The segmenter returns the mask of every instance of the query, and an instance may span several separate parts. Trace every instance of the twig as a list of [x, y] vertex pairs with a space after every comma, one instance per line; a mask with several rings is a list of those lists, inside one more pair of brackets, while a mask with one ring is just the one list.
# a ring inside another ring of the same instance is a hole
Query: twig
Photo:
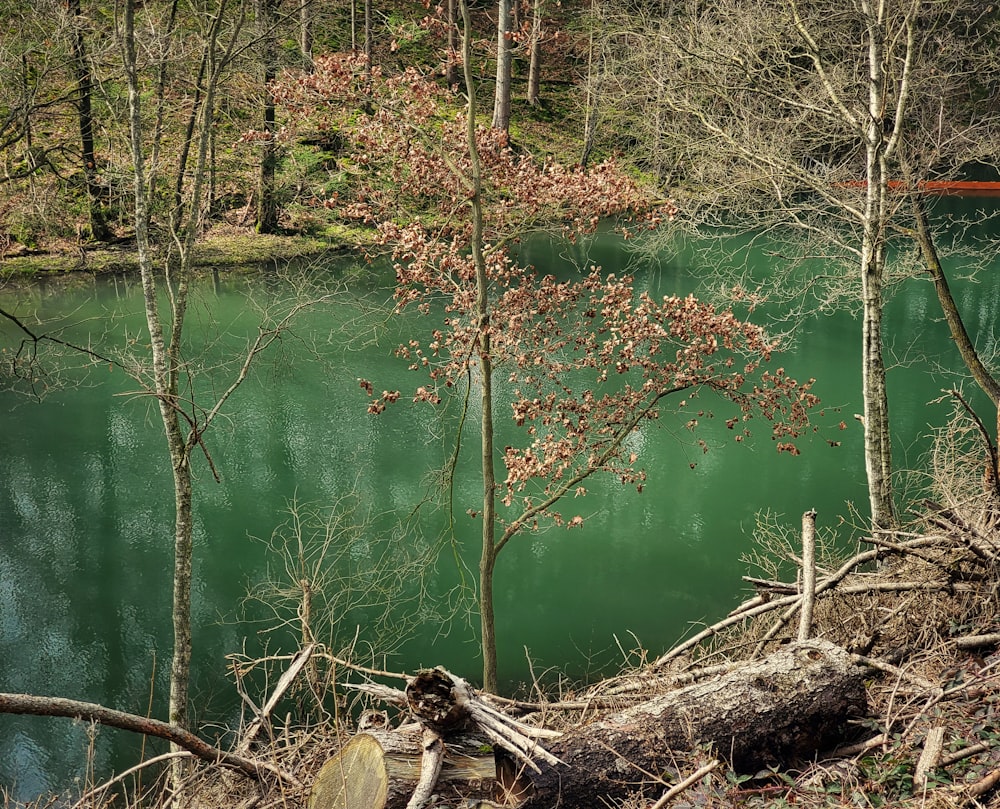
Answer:
[[941, 757], [939, 761], [939, 766], [943, 767], [947, 767], [958, 762], [977, 754], [991, 750], [993, 746], [989, 743], [983, 742], [963, 748]]
[[900, 680], [905, 680], [926, 690], [936, 697], [940, 697], [944, 692], [940, 686], [924, 678], [909, 673], [898, 667], [883, 661], [858, 654], [850, 654], [852, 661], [893, 675]]
[[664, 793], [659, 800], [650, 807], [650, 809], [663, 809], [668, 803], [672, 799], [718, 767], [720, 763], [719, 759], [713, 761], [697, 770], [681, 782], [677, 784]]
[[382, 701], [401, 707], [407, 707], [407, 701], [405, 692], [377, 683], [349, 683], [345, 682], [340, 684], [346, 688], [355, 690], [369, 694]]
[[691, 684], [701, 679], [727, 673], [739, 667], [738, 663], [727, 662], [710, 666], [697, 667], [683, 673], [664, 675], [634, 677], [620, 684], [607, 688], [603, 688], [613, 680], [598, 683], [595, 687], [595, 692], [602, 698], [620, 697], [639, 691], [649, 691]]
[[815, 527], [817, 512], [813, 509], [804, 513], [802, 517], [802, 548], [803, 554], [802, 565], [803, 587], [798, 638], [800, 642], [808, 640], [811, 632], [812, 618], [816, 592], [815, 543]]
[[986, 776], [966, 789], [967, 794], [971, 797], [978, 797], [995, 788], [1000, 782], [1000, 768], [992, 771]]
[[988, 646], [1000, 645], [1000, 633], [992, 633], [988, 634], [973, 635], [957, 637], [953, 640], [959, 649], [976, 649]]
[[[686, 641], [674, 647], [653, 662], [652, 668], [660, 667], [689, 649], [697, 645], [703, 640], [733, 625], [773, 610], [795, 605], [796, 610], [801, 601], [801, 595], [792, 595], [764, 603], [742, 612], [738, 612], [708, 627]], [[859, 565], [872, 561], [886, 553], [880, 550], [872, 550], [859, 553], [844, 562], [840, 568], [817, 584], [816, 593], [818, 595], [835, 586]], [[899, 544], [900, 552], [904, 552], [910, 549], [936, 544], [936, 541], [929, 541], [925, 538], [918, 538]]]
[[353, 671], [372, 676], [376, 676], [387, 677], [404, 681], [411, 679], [411, 675], [366, 667], [361, 665], [352, 663], [337, 657], [327, 652], [317, 652], [315, 656], [329, 661]]
[[[742, 580], [753, 585], [757, 588], [790, 594], [796, 592], [796, 586], [785, 582], [762, 579], [744, 575]], [[762, 598], [759, 594], [756, 598]], [[756, 603], [763, 603], [759, 601]]]
[[405, 809], [423, 809], [431, 797], [442, 767], [444, 755], [444, 743], [439, 733], [431, 728], [424, 726], [422, 734], [422, 750], [420, 775], [413, 794], [407, 804]]
[[237, 753], [242, 754], [247, 752], [250, 746], [279, 701], [311, 657], [316, 645], [310, 644], [297, 653], [288, 668], [283, 674], [269, 697], [248, 727], [236, 749]]
[[933, 727], [928, 731], [923, 748], [916, 765], [913, 777], [914, 785], [920, 789], [927, 788], [928, 773], [939, 765], [943, 746], [945, 727]]
[[990, 432], [959, 390], [955, 389], [944, 390], [960, 403], [968, 415], [976, 425], [986, 449], [990, 466], [992, 487], [994, 496], [1000, 499], [1000, 477], [998, 473], [1000, 466], [998, 462], [998, 446], [993, 442]]
[[876, 747], [884, 745], [888, 740], [887, 734], [881, 733], [869, 739], [849, 745], [838, 747], [829, 754], [828, 759], [839, 759], [852, 757], [863, 754]]
[[131, 775], [148, 767], [174, 758], [191, 757], [191, 753], [186, 750], [178, 750], [147, 759], [113, 777], [107, 781], [86, 791], [70, 809], [81, 809], [99, 795], [115, 784], [124, 780]]

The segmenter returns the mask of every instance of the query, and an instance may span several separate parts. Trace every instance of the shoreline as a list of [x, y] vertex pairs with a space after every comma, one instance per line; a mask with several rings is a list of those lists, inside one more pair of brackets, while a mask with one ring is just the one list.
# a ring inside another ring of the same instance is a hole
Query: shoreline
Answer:
[[[371, 239], [364, 239], [364, 234], [355, 231], [334, 236], [317, 236], [298, 234], [275, 235], [213, 227], [195, 245], [194, 267], [200, 271], [246, 267], [272, 261], [287, 262], [331, 254], [347, 255], [360, 249]], [[40, 249], [0, 259], [0, 287], [20, 283], [138, 273], [138, 260], [133, 239], [122, 239], [115, 243], [61, 248]]]

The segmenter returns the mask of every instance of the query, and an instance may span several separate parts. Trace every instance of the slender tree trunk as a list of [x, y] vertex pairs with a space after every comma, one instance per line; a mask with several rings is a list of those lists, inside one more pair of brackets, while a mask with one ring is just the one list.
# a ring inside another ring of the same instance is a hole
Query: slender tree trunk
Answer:
[[[196, 129], [198, 149], [187, 211], [176, 204], [171, 219], [172, 236], [179, 249], [178, 261], [169, 263], [165, 281], [168, 293], [169, 340], [165, 333], [149, 235], [149, 201], [135, 31], [135, 0], [126, 0], [123, 15], [123, 54], [127, 79], [131, 155], [133, 163], [134, 199], [134, 223], [152, 367], [152, 393], [157, 397], [172, 471], [175, 514], [172, 618], [174, 642], [170, 681], [169, 723], [186, 729], [188, 722], [188, 700], [192, 643], [191, 598], [193, 546], [193, 493], [189, 455], [199, 435], [186, 436], [179, 386], [183, 372], [182, 345], [189, 286], [192, 249], [200, 221], [205, 172], [218, 73], [214, 55], [219, 28], [227, 0], [221, 0], [206, 47], [206, 67], [208, 74]], [[179, 785], [184, 774], [182, 761], [176, 760], [173, 772], [174, 785]]]
[[499, 0], [498, 7], [496, 79], [492, 128], [505, 132], [509, 131], [511, 104], [512, 50], [511, 46], [512, 20], [511, 6], [512, 0]]
[[365, 112], [369, 114], [373, 113], [372, 96], [372, 87], [374, 48], [373, 23], [373, 13], [372, 0], [364, 0], [364, 43], [365, 65], [365, 93], [366, 97], [364, 108]]
[[[992, 402], [996, 411], [996, 430], [994, 440], [1000, 448], [1000, 382], [985, 366], [966, 328], [941, 263], [929, 222], [924, 199], [919, 193], [913, 191], [913, 210], [916, 227], [914, 238], [920, 250], [924, 264], [930, 275], [946, 322], [963, 362], [975, 381]], [[990, 470], [995, 480], [1000, 480], [1000, 468]]]
[[195, 84], [195, 91], [178, 160], [178, 164], [174, 187], [174, 202], [171, 211], [171, 227], [175, 227], [183, 218], [185, 183], [190, 155], [196, 133], [196, 128], [203, 100], [203, 88], [209, 55], [204, 52], [199, 66], [199, 70]]
[[256, 232], [266, 234], [275, 233], [278, 228], [278, 214], [275, 196], [275, 181], [277, 154], [274, 138], [276, 130], [276, 110], [271, 84], [275, 80], [277, 59], [274, 26], [274, 0], [257, 0], [258, 29], [261, 47], [263, 104], [263, 130], [267, 137], [264, 141], [259, 174], [256, 225]]
[[[174, 645], [170, 682], [169, 723], [186, 729], [191, 650], [190, 604], [191, 582], [192, 517], [190, 467], [178, 411], [177, 364], [179, 347], [173, 339], [167, 344], [161, 319], [148, 228], [149, 217], [144, 155], [140, 91], [135, 41], [134, 0], [126, 0], [123, 17], [123, 33], [128, 90], [131, 156], [133, 161], [134, 203], [134, 222], [146, 320], [149, 333], [153, 376], [153, 392], [157, 399], [166, 437], [173, 478], [175, 500], [173, 605], [172, 610]], [[181, 305], [187, 288], [181, 287], [172, 297], [175, 302], [171, 334], [178, 335], [183, 323], [184, 307], [177, 308], [177, 292], [181, 293]], [[175, 785], [183, 776], [183, 765], [177, 761], [174, 772]]]
[[313, 63], [312, 22], [312, 0], [300, 0], [299, 15], [299, 45], [304, 69], [310, 72], [312, 71]]
[[83, 29], [84, 21], [80, 0], [70, 0], [68, 5], [73, 27], [72, 53], [77, 89], [77, 108], [81, 147], [82, 166], [85, 180], [88, 204], [90, 230], [93, 238], [98, 241], [107, 241], [111, 235], [102, 209], [100, 188], [97, 182], [96, 156], [93, 129], [92, 90], [92, 80]]
[[527, 101], [532, 106], [538, 106], [540, 102], [541, 45], [541, 0], [534, 0], [533, 6], [531, 34], [529, 52], [529, 68], [527, 94]]
[[929, 222], [924, 199], [917, 193], [913, 193], [913, 210], [916, 227], [914, 237], [920, 250], [924, 264], [933, 282], [937, 296], [952, 337], [965, 365], [978, 385], [994, 403], [1000, 404], [1000, 382], [991, 374], [982, 361], [968, 332], [953, 296], [939, 256]]
[[[172, 61], [168, 58], [171, 40], [175, 30], [178, 11], [178, 0], [172, 0], [166, 28], [162, 33], [161, 39], [162, 45], [159, 56], [158, 74], [153, 131], [149, 150], [150, 156], [148, 164], [154, 167], [160, 165], [160, 154], [162, 145], [164, 125], [167, 107], [167, 92], [170, 76], [169, 67]], [[149, 178], [147, 185], [147, 192], [150, 196], [150, 201], [156, 196], [157, 175], [155, 170]]]
[[881, 331], [884, 305], [885, 227], [887, 208], [888, 177], [883, 119], [885, 98], [883, 61], [885, 54], [881, 3], [877, 14], [872, 11], [866, 1], [861, 4], [867, 19], [869, 84], [869, 99], [865, 138], [866, 156], [866, 192], [861, 257], [863, 320], [862, 376], [864, 411], [865, 456], [872, 524], [875, 530], [892, 530], [896, 523], [892, 496], [892, 467], [886, 379]]
[[457, 37], [458, 33], [457, 26], [457, 6], [458, 0], [447, 0], [447, 57], [445, 78], [449, 87], [456, 87], [459, 82], [459, 62]]
[[21, 53], [21, 91], [23, 100], [22, 104], [21, 127], [29, 169], [33, 171], [37, 166], [33, 140], [33, 129], [31, 117], [32, 104], [30, 102], [33, 93], [30, 68], [27, 53]]
[[371, 72], [373, 61], [374, 38], [373, 31], [373, 11], [372, 0], [365, 0], [364, 5], [364, 51], [368, 65], [367, 69], [368, 71], [369, 92], [370, 92]]
[[595, 63], [595, 44], [594, 27], [597, 23], [596, 14], [597, 0], [591, 0], [588, 43], [587, 74], [585, 88], [585, 100], [583, 146], [580, 161], [580, 168], [586, 169], [595, 144], [598, 115], [598, 98], [601, 80], [596, 70]]
[[483, 689], [495, 693], [497, 689], [497, 670], [493, 584], [496, 555], [496, 513], [495, 508], [496, 486], [494, 467], [494, 430], [492, 408], [492, 370], [489, 291], [485, 259], [483, 254], [484, 230], [481, 195], [482, 175], [476, 140], [476, 101], [471, 62], [471, 22], [466, 0], [460, 0], [463, 23], [463, 66], [468, 103], [466, 120], [467, 128], [467, 142], [470, 154], [472, 192], [470, 198], [473, 228], [471, 246], [476, 275], [477, 296], [475, 309], [479, 327], [478, 353], [482, 378], [481, 461], [483, 491], [482, 538], [479, 603], [481, 616], [481, 645], [483, 656]]
[[351, 53], [357, 53], [358, 49], [357, 22], [357, 0], [349, 0], [350, 24], [350, 29]]

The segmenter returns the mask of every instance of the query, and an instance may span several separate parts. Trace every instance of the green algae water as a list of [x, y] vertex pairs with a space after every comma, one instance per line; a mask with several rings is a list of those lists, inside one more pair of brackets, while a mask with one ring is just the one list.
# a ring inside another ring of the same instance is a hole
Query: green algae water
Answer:
[[[427, 505], [442, 484], [434, 475], [454, 449], [455, 411], [401, 403], [379, 417], [368, 416], [358, 378], [370, 379], [378, 388], [410, 390], [422, 381], [392, 355], [399, 338], [422, 321], [387, 321], [366, 304], [387, 295], [388, 276], [381, 287], [306, 314], [258, 365], [205, 438], [219, 482], [203, 457], [196, 456], [193, 715], [197, 722], [227, 722], [239, 708], [226, 672], [227, 654], [292, 653], [297, 639], [292, 632], [265, 632], [267, 612], [245, 603], [246, 593], [283, 568], [262, 541], [287, 520], [291, 501], [324, 509], [349, 501], [369, 517], [366, 537], [344, 559], [357, 578], [396, 541], [438, 550], [435, 563], [414, 586], [426, 591], [427, 603], [401, 597], [398, 624], [409, 628], [393, 656], [382, 662], [394, 671], [441, 664], [475, 682], [480, 672], [475, 615], [443, 617], [427, 601], [445, 599], [475, 576], [480, 526], [465, 512], [477, 508], [475, 435], [467, 433], [455, 478], [453, 532], [445, 534], [447, 516]], [[797, 457], [777, 454], [762, 422], [750, 442], [734, 444], [719, 421], [704, 435], [712, 449], [704, 454], [681, 424], [668, 418], [646, 425], [631, 439], [649, 474], [643, 494], [608, 481], [590, 481], [587, 496], [571, 503], [585, 527], [516, 538], [499, 558], [495, 582], [500, 681], [509, 689], [548, 669], [582, 680], [613, 668], [640, 646], [654, 654], [724, 615], [747, 596], [741, 581], [758, 516], [765, 511], [795, 528], [804, 510], [817, 508], [821, 528], [828, 531], [867, 508], [860, 424], [860, 325], [849, 313], [812, 316], [778, 363], [799, 379], [812, 378], [825, 407]], [[171, 646], [170, 622], [173, 508], [169, 466], [155, 406], [124, 373], [103, 363], [38, 402], [6, 391], [0, 394], [0, 690], [62, 696], [164, 717]], [[886, 328], [895, 363], [888, 376], [897, 468], [918, 468], [932, 429], [947, 422], [949, 406], [930, 403], [962, 377], [929, 281], [909, 280], [887, 306]], [[128, 733], [59, 719], [0, 716], [0, 784], [18, 799], [75, 789], [85, 778], [90, 746], [97, 780], [138, 761], [139, 741]], [[6, 310], [37, 313], [63, 325], [62, 337], [112, 352], [143, 336], [141, 296], [136, 282], [99, 280], [69, 287], [0, 292]], [[239, 352], [256, 329], [255, 307], [288, 293], [283, 281], [239, 278], [199, 285], [189, 321], [191, 347], [210, 367]], [[1000, 293], [1000, 266], [955, 289], [961, 308], [987, 356], [995, 349]], [[639, 273], [639, 282], [656, 295], [692, 292], [702, 278], [695, 253], [688, 250]], [[570, 272], [561, 250], [541, 244], [525, 251], [538, 268]], [[631, 260], [618, 241], [596, 245], [593, 259], [615, 272]], [[368, 603], [345, 615], [344, 624], [361, 635], [381, 612]], [[204, 395], [228, 380], [231, 369], [200, 378]], [[21, 336], [6, 322], [0, 334], [7, 350], [15, 350]], [[322, 272], [350, 274], [348, 262], [337, 258]], [[397, 517], [414, 513], [412, 532], [399, 533]], [[772, 257], [753, 254], [763, 272]]]

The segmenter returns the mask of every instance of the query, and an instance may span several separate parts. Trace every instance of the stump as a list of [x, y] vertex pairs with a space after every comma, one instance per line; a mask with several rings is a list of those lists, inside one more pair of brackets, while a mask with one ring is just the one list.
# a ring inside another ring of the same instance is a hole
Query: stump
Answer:
[[[420, 725], [414, 724], [394, 730], [375, 730], [355, 735], [338, 754], [325, 763], [317, 775], [310, 792], [306, 809], [403, 809], [411, 797], [420, 775], [422, 751]], [[496, 767], [492, 750], [479, 736], [454, 737], [447, 745], [442, 768], [435, 792], [449, 799], [489, 800], [496, 796]]]

